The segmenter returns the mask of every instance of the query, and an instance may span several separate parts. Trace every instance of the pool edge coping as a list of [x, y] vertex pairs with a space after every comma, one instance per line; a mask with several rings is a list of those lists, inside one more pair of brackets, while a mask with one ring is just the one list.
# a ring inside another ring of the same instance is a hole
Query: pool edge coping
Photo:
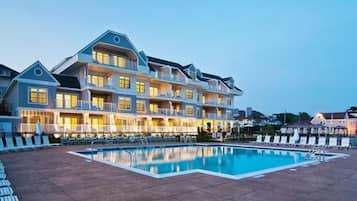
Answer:
[[[294, 164], [271, 168], [266, 169], [237, 175], [231, 175], [222, 173], [218, 173], [210, 171], [200, 169], [196, 169], [184, 171], [176, 173], [155, 174], [139, 169], [118, 164], [108, 161], [93, 158], [77, 152], [83, 151], [85, 150], [80, 150], [76, 151], [67, 151], [67, 153], [81, 157], [91, 161], [93, 161], [119, 168], [143, 175], [158, 179], [167, 178], [177, 176], [190, 174], [195, 173], [200, 173], [234, 180], [238, 180], [266, 174], [284, 170], [302, 166], [315, 165], [322, 163], [317, 159], [309, 161]], [[141, 147], [167, 147], [180, 145], [184, 146], [191, 145], [201, 145], [208, 146], [206, 145], [225, 146], [229, 146], [245, 148], [256, 148], [263, 149], [276, 150], [297, 151], [308, 152], [308, 149], [299, 148], [262, 146], [250, 145], [231, 144], [225, 143], [193, 143], [189, 144], [183, 144], [161, 145], [151, 145], [115, 146], [120, 148]], [[327, 152], [323, 154], [333, 155], [326, 158], [321, 162], [327, 162], [339, 158], [345, 158], [350, 156], [349, 154], [341, 153]], [[102, 148], [88, 149], [85, 151], [96, 150], [100, 149], [105, 150], [106, 148]], [[106, 147], [109, 149], [112, 149], [116, 147]]]

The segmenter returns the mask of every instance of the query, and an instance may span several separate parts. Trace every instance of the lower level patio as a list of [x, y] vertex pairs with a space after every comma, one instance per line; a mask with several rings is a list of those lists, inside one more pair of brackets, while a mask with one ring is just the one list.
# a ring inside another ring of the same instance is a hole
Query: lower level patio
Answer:
[[96, 162], [89, 162], [82, 158], [66, 153], [69, 151], [86, 149], [90, 146], [79, 145], [75, 146], [63, 146], [33, 151], [0, 154], [0, 158], [6, 166], [6, 173], [19, 200], [34, 201], [81, 201], [128, 200], [133, 201], [138, 200], [203, 200], [207, 201], [214, 200], [266, 201], [264, 200], [285, 201], [330, 201], [355, 201], [357, 194], [357, 150], [331, 150], [337, 152], [343, 152], [351, 155], [347, 158], [341, 158], [307, 167], [299, 167], [271, 173], [261, 177], [233, 180], [197, 173], [160, 179], [157, 179], [131, 172], [126, 170]]

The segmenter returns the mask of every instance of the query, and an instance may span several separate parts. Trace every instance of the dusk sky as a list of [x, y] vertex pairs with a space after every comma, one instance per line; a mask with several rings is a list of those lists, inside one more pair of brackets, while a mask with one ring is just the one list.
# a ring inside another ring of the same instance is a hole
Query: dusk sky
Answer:
[[50, 69], [64, 58], [73, 54], [108, 29], [126, 34], [138, 49], [149, 55], [177, 62], [184, 65], [192, 63], [202, 71], [226, 77], [231, 76], [235, 79], [237, 86], [244, 90], [244, 95], [236, 98], [236, 104], [241, 110], [248, 106], [267, 114], [282, 112], [286, 110], [290, 112], [306, 111], [312, 115], [319, 111], [333, 112], [342, 111], [353, 105], [357, 105], [357, 1], [220, 1], [83, 1], [1, 1], [0, 23], [1, 27], [0, 38], [0, 63], [21, 71], [38, 59]]

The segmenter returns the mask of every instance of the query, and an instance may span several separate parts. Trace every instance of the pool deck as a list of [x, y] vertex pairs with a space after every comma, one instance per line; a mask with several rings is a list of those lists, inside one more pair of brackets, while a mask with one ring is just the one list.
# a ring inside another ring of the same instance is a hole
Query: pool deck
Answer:
[[[336, 159], [307, 167], [298, 167], [293, 170], [288, 169], [267, 174], [263, 177], [234, 180], [197, 173], [160, 179], [153, 178], [115, 167], [96, 162], [88, 162], [83, 158], [66, 153], [69, 151], [86, 149], [90, 146], [84, 145], [54, 147], [41, 150], [0, 154], [0, 160], [4, 162], [7, 176], [20, 200], [31, 201], [102, 201], [106, 200], [110, 201], [117, 200], [123, 201], [128, 200], [133, 201], [138, 200], [164, 200], [168, 201], [189, 200], [203, 200], [207, 201], [214, 200], [264, 201], [268, 200], [281, 201], [357, 201], [357, 150], [331, 150], [331, 152], [340, 152], [350, 154], [350, 157]], [[102, 148], [106, 145], [94, 145]]]

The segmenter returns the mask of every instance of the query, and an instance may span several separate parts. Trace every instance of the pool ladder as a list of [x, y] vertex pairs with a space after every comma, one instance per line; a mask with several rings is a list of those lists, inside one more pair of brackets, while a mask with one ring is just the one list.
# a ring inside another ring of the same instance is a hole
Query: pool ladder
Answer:
[[309, 152], [314, 154], [314, 156], [320, 161], [324, 161], [325, 159], [325, 155], [323, 154], [326, 154], [326, 147], [320, 146], [316, 147], [312, 147], [309, 151]]

